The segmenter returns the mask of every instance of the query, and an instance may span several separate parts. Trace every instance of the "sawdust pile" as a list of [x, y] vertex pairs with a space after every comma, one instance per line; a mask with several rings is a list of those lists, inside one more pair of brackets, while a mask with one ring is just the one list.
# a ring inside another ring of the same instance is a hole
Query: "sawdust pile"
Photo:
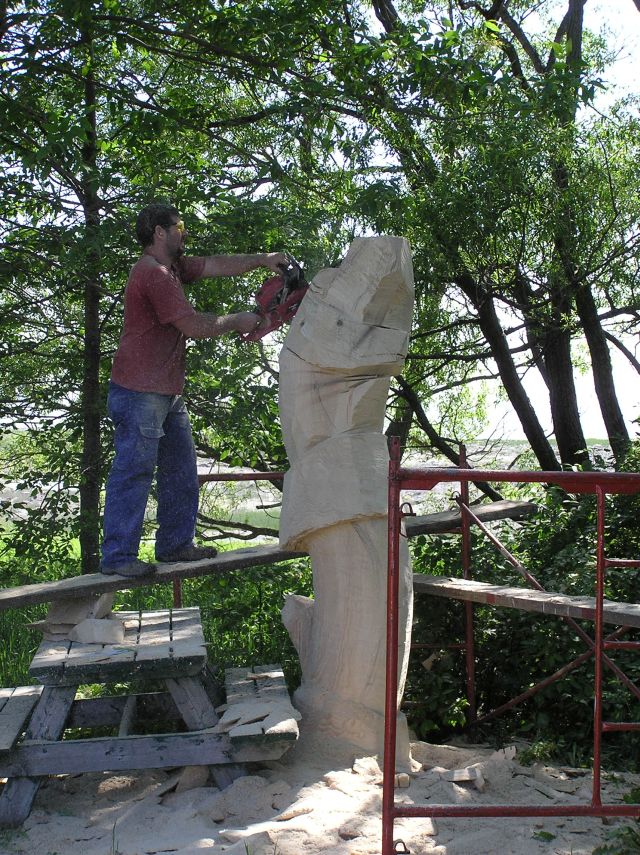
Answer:
[[[305, 855], [373, 855], [380, 852], [382, 777], [375, 758], [363, 758], [347, 765], [300, 745], [284, 758], [237, 780], [223, 792], [205, 782], [206, 769], [194, 766], [184, 770], [67, 776], [49, 779], [41, 788], [31, 814], [22, 828], [0, 835], [0, 853], [39, 855], [203, 855]], [[498, 751], [476, 746], [457, 747], [413, 743], [414, 770], [396, 791], [396, 800], [419, 804], [588, 804], [591, 797], [591, 772], [579, 769], [519, 765], [515, 747]], [[615, 821], [596, 818], [473, 819], [401, 820], [395, 824], [394, 839], [402, 841], [411, 855], [531, 855], [586, 855], [604, 840]], [[640, 775], [603, 775], [604, 800], [621, 802], [629, 790], [640, 785]]]

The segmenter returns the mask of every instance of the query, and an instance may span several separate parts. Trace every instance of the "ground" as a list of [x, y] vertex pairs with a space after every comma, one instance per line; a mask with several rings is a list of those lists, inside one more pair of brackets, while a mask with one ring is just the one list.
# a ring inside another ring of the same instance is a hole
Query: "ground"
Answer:
[[[297, 747], [284, 758], [237, 780], [223, 793], [210, 784], [202, 786], [202, 767], [179, 770], [69, 776], [50, 779], [40, 790], [31, 815], [20, 830], [0, 832], [0, 855], [169, 855], [225, 854], [230, 855], [372, 855], [381, 851], [381, 774], [374, 758], [362, 758], [349, 765], [308, 745]], [[418, 804], [586, 804], [591, 800], [591, 778], [589, 770], [519, 765], [514, 747], [497, 752], [482, 746], [441, 746], [413, 743], [414, 768], [409, 787], [396, 789], [396, 799]], [[394, 840], [402, 840], [410, 855], [552, 855], [588, 855], [611, 831], [613, 822], [595, 818], [489, 818], [485, 819], [400, 820], [395, 823]], [[640, 785], [640, 776], [603, 774], [603, 800], [620, 802], [629, 790]], [[475, 780], [453, 782], [446, 770], [464, 770]]]

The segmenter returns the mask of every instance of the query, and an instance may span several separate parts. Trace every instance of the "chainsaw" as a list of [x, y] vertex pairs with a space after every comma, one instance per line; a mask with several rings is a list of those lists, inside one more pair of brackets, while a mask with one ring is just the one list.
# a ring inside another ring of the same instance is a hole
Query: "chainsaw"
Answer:
[[287, 255], [288, 264], [279, 264], [282, 273], [268, 278], [264, 281], [256, 294], [256, 309], [252, 310], [263, 319], [257, 329], [244, 335], [243, 339], [247, 341], [256, 341], [261, 339], [266, 335], [292, 320], [309, 286], [305, 278], [301, 265], [292, 257]]

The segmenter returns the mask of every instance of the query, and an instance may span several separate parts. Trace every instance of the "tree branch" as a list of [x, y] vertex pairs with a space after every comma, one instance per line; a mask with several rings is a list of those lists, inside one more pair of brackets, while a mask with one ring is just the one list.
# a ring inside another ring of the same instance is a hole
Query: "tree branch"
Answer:
[[[448, 459], [456, 465], [459, 465], [459, 453], [449, 445], [445, 439], [439, 435], [429, 420], [416, 393], [410, 385], [402, 376], [396, 378], [400, 388], [398, 394], [405, 399], [412, 409], [419, 425], [426, 434], [434, 448], [438, 449]], [[486, 482], [473, 482], [478, 489], [494, 500], [500, 500], [504, 498]]]
[[[605, 331], [605, 337], [616, 347], [620, 350], [639, 374], [640, 374], [640, 362], [635, 356], [619, 339], [609, 332]], [[640, 0], [636, 1], [640, 3]]]
[[210, 539], [223, 539], [233, 535], [233, 539], [246, 540], [250, 540], [260, 536], [267, 536], [276, 538], [280, 535], [278, 529], [267, 527], [254, 526], [247, 523], [218, 519], [210, 517], [200, 511], [197, 518], [203, 525], [217, 529], [219, 534]]
[[399, 16], [391, 0], [373, 0], [372, 4], [374, 9], [375, 14], [387, 33], [391, 33], [397, 25], [399, 20]]

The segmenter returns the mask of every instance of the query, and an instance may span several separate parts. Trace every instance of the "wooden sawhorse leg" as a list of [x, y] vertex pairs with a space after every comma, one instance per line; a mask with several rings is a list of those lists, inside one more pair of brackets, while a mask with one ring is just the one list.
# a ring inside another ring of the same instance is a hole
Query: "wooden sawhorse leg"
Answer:
[[[61, 737], [76, 694], [76, 686], [45, 686], [32, 715], [30, 723], [25, 733], [25, 740], [55, 741]], [[0, 796], [0, 827], [12, 828], [20, 826], [28, 816], [41, 782], [41, 777], [20, 777], [8, 779]]]
[[[181, 678], [167, 678], [165, 682], [182, 717], [189, 730], [200, 730], [215, 726], [220, 719], [199, 677], [183, 677]], [[235, 764], [221, 766], [211, 766], [211, 772], [217, 786], [222, 789], [228, 786], [236, 779], [246, 774], [242, 766]]]

